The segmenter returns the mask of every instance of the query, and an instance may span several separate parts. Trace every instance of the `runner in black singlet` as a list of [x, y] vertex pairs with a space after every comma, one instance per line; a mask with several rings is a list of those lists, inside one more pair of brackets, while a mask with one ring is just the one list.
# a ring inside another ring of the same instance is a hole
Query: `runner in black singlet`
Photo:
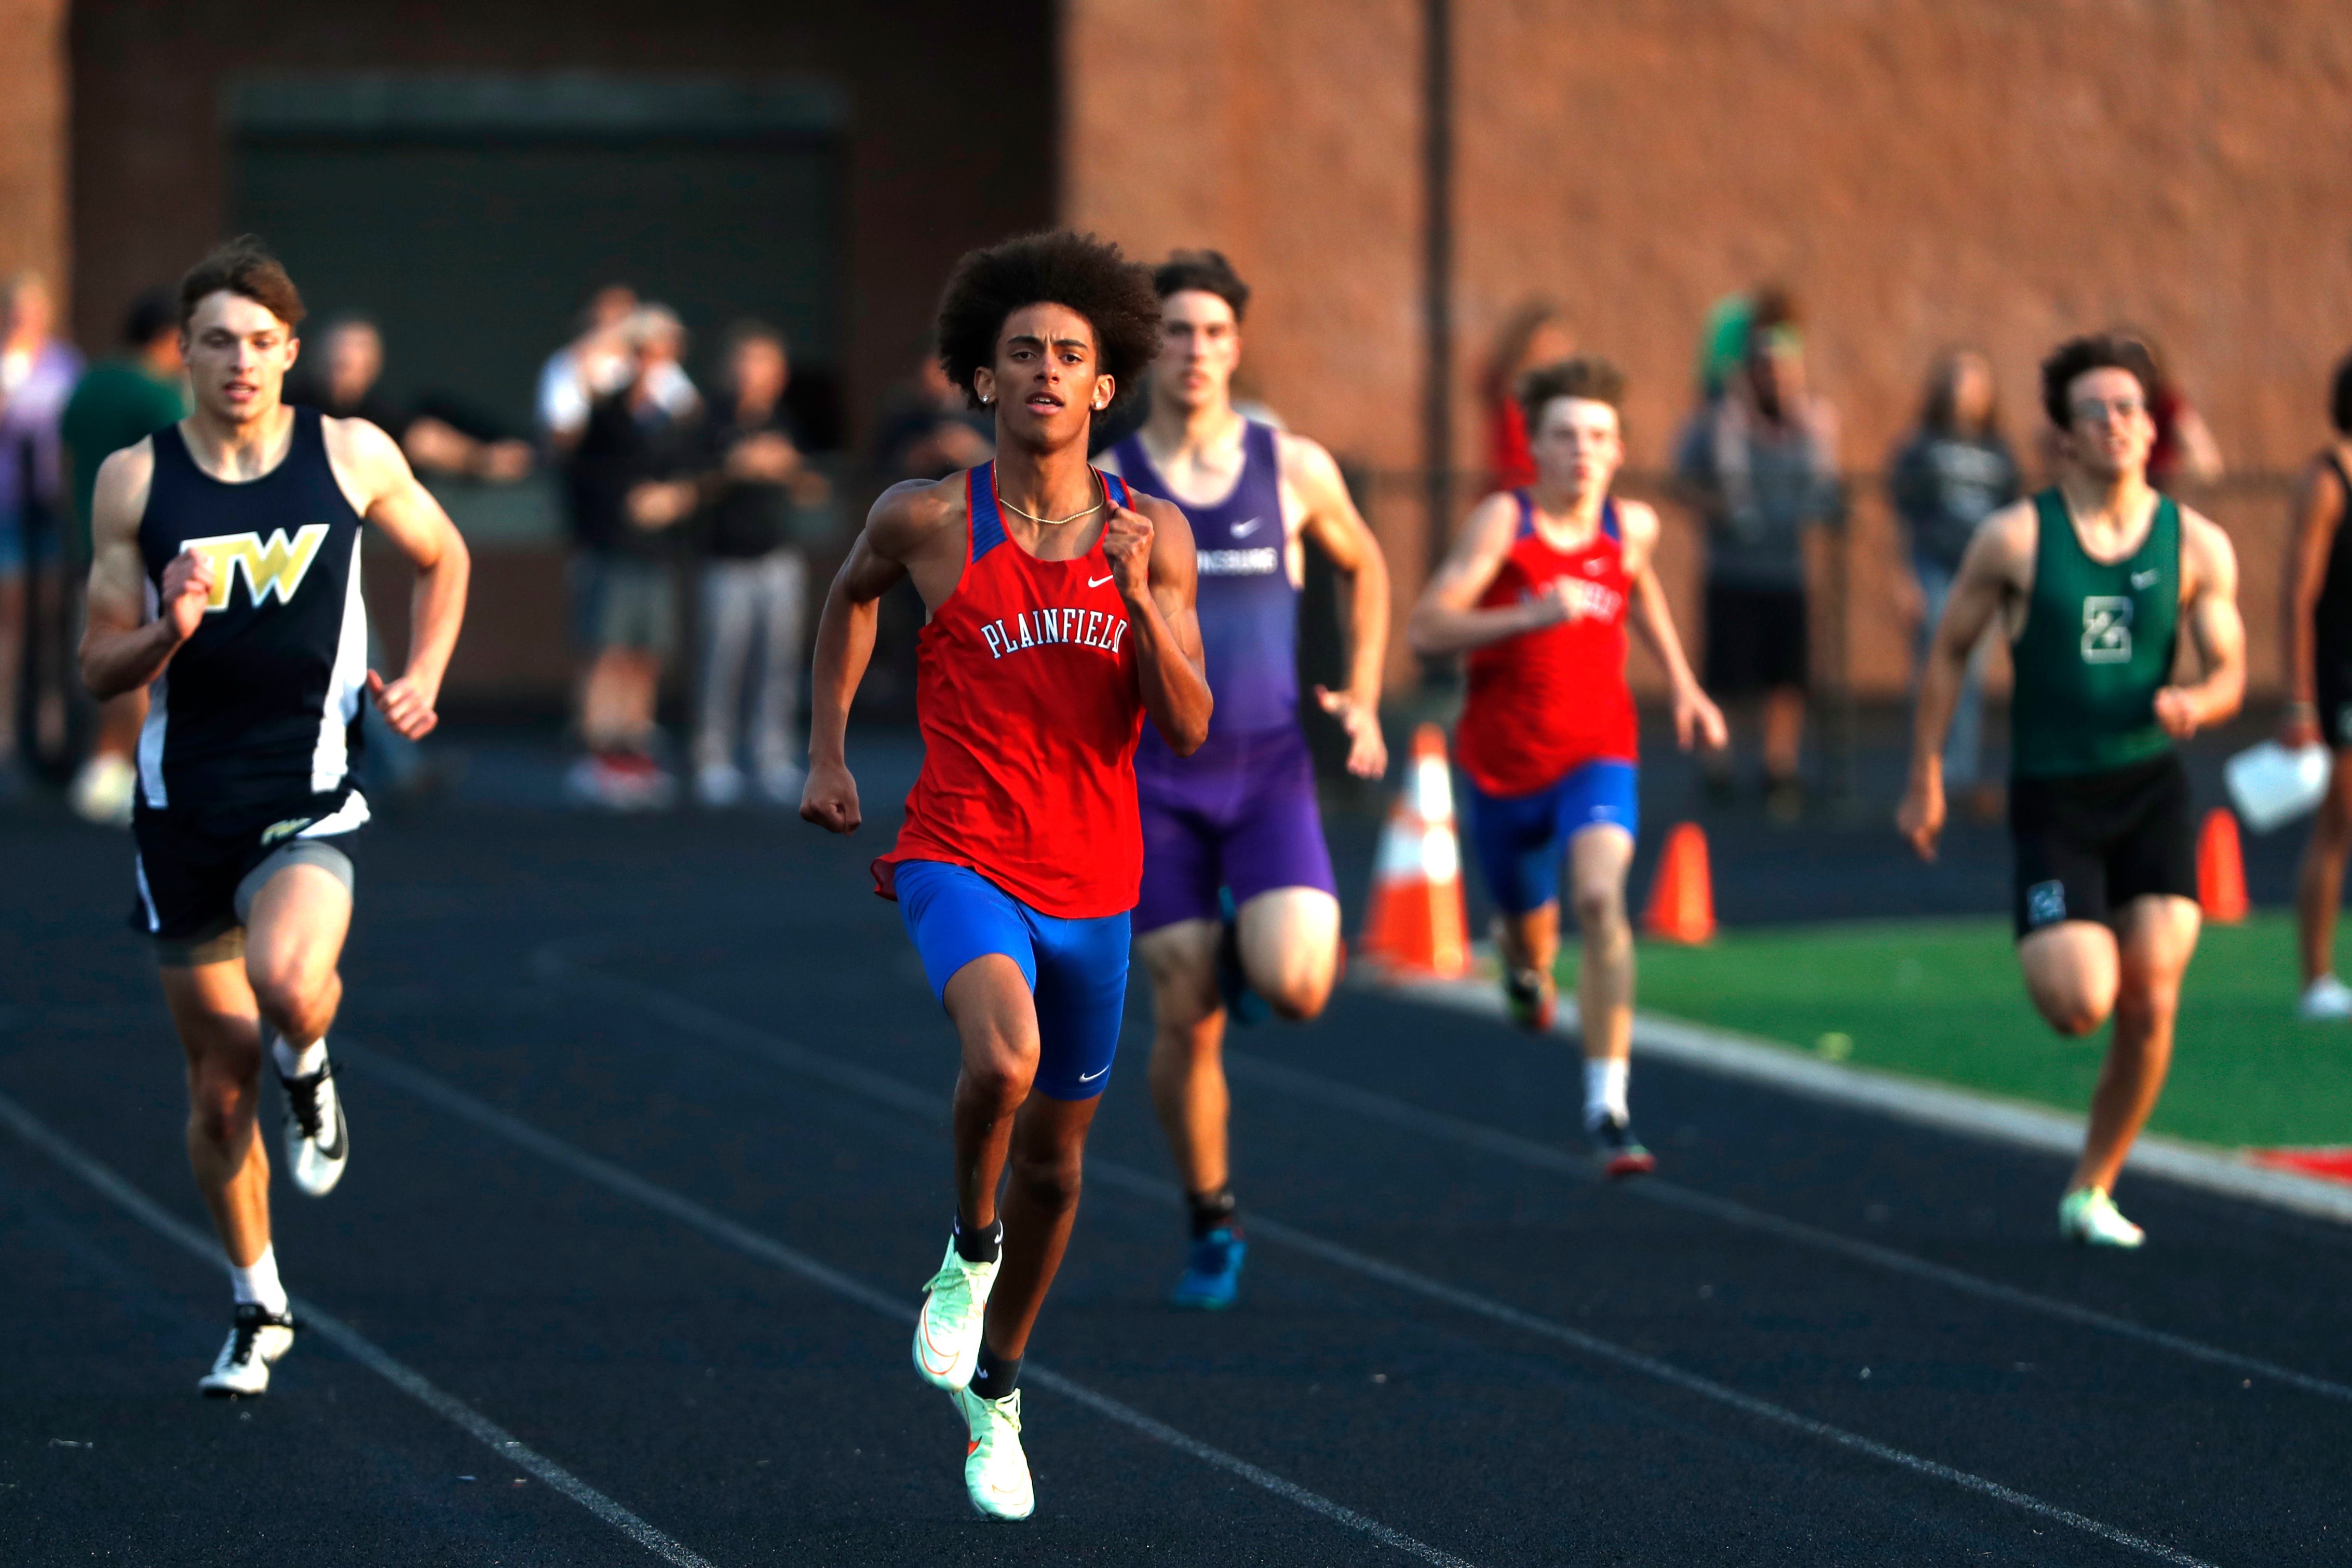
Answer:
[[[415, 739], [435, 726], [434, 702], [462, 619], [468, 564], [463, 542], [388, 436], [373, 425], [281, 405], [282, 378], [297, 355], [300, 297], [278, 263], [249, 237], [223, 247], [192, 270], [181, 288], [182, 335], [195, 402], [191, 416], [108, 458], [97, 476], [83, 679], [100, 700], [145, 685], [151, 706], [138, 748], [134, 926], [153, 939], [167, 1002], [189, 1060], [191, 1163], [232, 1268], [235, 1326], [202, 1391], [222, 1396], [261, 1394], [295, 1331], [270, 1239], [268, 1155], [255, 1131], [265, 1045], [286, 1089], [289, 1173], [312, 1196], [331, 1191], [347, 1163], [350, 1140], [324, 1043], [341, 995], [337, 965], [351, 914], [352, 841], [369, 812], [353, 782], [360, 700], [371, 694], [394, 731]], [[390, 683], [367, 668], [360, 545], [362, 523], [375, 524], [418, 568], [407, 671]]]
[[2335, 753], [2331, 779], [2301, 864], [2297, 895], [2298, 941], [2304, 986], [2298, 1010], [2306, 1020], [2333, 1021], [2352, 1018], [2352, 991], [2334, 973], [2333, 952], [2345, 865], [2352, 848], [2352, 532], [2342, 526], [2352, 510], [2352, 354], [2334, 373], [2330, 403], [2332, 440], [2311, 462], [2293, 500], [2295, 545], [2290, 553], [2284, 641], [2292, 692], [2279, 739], [2294, 749], [2322, 742]]

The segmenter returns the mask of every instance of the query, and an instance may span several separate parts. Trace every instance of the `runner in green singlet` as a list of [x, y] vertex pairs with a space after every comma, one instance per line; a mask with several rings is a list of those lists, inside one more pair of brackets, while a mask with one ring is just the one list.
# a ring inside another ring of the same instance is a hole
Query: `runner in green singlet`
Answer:
[[[2093, 1098], [2084, 1153], [2058, 1208], [2062, 1236], [2093, 1246], [2138, 1247], [2144, 1234], [2118, 1213], [2109, 1194], [2131, 1145], [2161, 1090], [2168, 1065], [2180, 983], [2200, 931], [2189, 788], [2174, 743], [2236, 713], [2244, 689], [2243, 627], [2235, 605], [2236, 563], [2228, 538], [2210, 521], [2148, 487], [2144, 469], [2155, 431], [2147, 403], [2155, 374], [2144, 346], [2127, 338], [2099, 336], [2069, 341], [2042, 365], [2043, 406], [2059, 431], [2063, 469], [2056, 486], [1986, 519], [1965, 556], [1920, 681], [1910, 783], [1897, 816], [1901, 832], [1928, 859], [1945, 818], [1940, 754], [1969, 653], [1997, 615], [2010, 632], [2013, 668], [2011, 825], [2015, 851], [2015, 922], [2026, 986], [2037, 1008], [2062, 1035], [2086, 1036], [2113, 1015], [2116, 1025]], [[2172, 684], [2178, 632], [2187, 626], [2204, 672], [2195, 684]]]

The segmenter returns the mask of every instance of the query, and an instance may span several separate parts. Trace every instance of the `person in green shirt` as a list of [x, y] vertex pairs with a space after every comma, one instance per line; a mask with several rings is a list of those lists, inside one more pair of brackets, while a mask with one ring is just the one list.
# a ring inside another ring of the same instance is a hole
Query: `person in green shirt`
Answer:
[[[68, 580], [78, 586], [86, 581], [90, 555], [89, 516], [97, 471], [108, 456], [185, 416], [189, 409], [182, 356], [176, 299], [169, 289], [155, 289], [140, 295], [125, 320], [122, 356], [92, 366], [78, 382], [62, 415], [61, 437], [69, 467], [73, 517], [66, 531], [71, 563]], [[71, 808], [89, 821], [128, 825], [136, 782], [133, 755], [146, 710], [146, 691], [139, 688], [102, 703], [93, 747], [68, 791]]]
[[[1999, 616], [2010, 637], [2013, 668], [2011, 819], [2015, 855], [2015, 922], [2027, 991], [2040, 1012], [2062, 1035], [2086, 1036], [2113, 1016], [2116, 1024], [2093, 1097], [2084, 1152], [2058, 1209], [2062, 1236], [2088, 1245], [2137, 1247], [2145, 1235], [2117, 1212], [2109, 1193], [2166, 1080], [2181, 979], [2197, 942], [2200, 919], [2188, 781], [2174, 745], [2239, 710], [2245, 681], [2244, 629], [2235, 602], [2237, 566], [2229, 539], [2217, 525], [2148, 486], [2155, 369], [2139, 342], [2105, 334], [2066, 342], [2042, 366], [2043, 406], [2058, 433], [2059, 483], [1987, 518], [1972, 538], [1931, 647], [1917, 700], [1910, 783], [1896, 819], [1903, 835], [1929, 860], [1946, 816], [1940, 755], [1970, 649]], [[2177, 635], [2184, 625], [2197, 648], [2203, 678], [2187, 685], [2174, 682]]]

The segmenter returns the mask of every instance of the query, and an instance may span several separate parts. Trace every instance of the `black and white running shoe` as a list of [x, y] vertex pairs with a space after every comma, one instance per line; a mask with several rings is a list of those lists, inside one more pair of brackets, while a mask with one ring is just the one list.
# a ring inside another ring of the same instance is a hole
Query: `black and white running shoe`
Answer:
[[232, 1331], [211, 1371], [199, 1383], [200, 1391], [208, 1397], [254, 1397], [267, 1393], [272, 1364], [290, 1349], [298, 1325], [289, 1312], [274, 1314], [257, 1303], [240, 1303], [236, 1308]]
[[348, 1135], [340, 1096], [332, 1082], [331, 1061], [313, 1074], [293, 1079], [278, 1074], [287, 1100], [284, 1140], [289, 1174], [299, 1190], [314, 1197], [325, 1196], [336, 1186], [345, 1169], [349, 1152]]
[[1651, 1173], [1655, 1169], [1656, 1160], [1633, 1132], [1628, 1121], [1611, 1115], [1591, 1125], [1590, 1131], [1596, 1153], [1603, 1160], [1605, 1173], [1612, 1179]]

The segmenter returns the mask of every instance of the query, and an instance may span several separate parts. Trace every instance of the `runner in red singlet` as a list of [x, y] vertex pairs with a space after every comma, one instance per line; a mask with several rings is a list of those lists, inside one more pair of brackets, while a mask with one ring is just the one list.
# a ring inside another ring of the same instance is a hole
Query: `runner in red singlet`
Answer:
[[835, 833], [854, 833], [862, 817], [844, 745], [848, 707], [872, 652], [879, 596], [910, 577], [930, 613], [919, 642], [919, 707], [926, 755], [896, 847], [873, 863], [877, 892], [895, 900], [962, 1047], [954, 1109], [956, 1225], [915, 1329], [913, 1358], [923, 1378], [950, 1392], [967, 1425], [967, 1494], [984, 1516], [1022, 1519], [1034, 1507], [1014, 1384], [1028, 1337], [1071, 1233], [1086, 1139], [1116, 1050], [1142, 855], [1133, 753], [1146, 716], [1179, 756], [1205, 739], [1212, 705], [1194, 609], [1194, 547], [1181, 511], [1087, 466], [1088, 426], [1158, 353], [1160, 310], [1148, 273], [1094, 238], [1062, 232], [1019, 238], [964, 258], [942, 298], [939, 342], [948, 374], [995, 418], [997, 460], [943, 480], [901, 483], [879, 499], [828, 595], [816, 641], [811, 767], [801, 815]]
[[1473, 847], [1496, 901], [1506, 996], [1515, 1018], [1529, 1029], [1549, 1030], [1553, 1015], [1559, 859], [1565, 844], [1582, 949], [1578, 994], [1586, 1059], [1586, 1127], [1612, 1177], [1648, 1172], [1655, 1163], [1632, 1132], [1627, 1099], [1634, 964], [1623, 890], [1638, 829], [1635, 708], [1624, 677], [1628, 611], [1670, 676], [1677, 740], [1724, 745], [1723, 718], [1692, 677], [1650, 559], [1660, 525], [1652, 508], [1608, 493], [1623, 452], [1619, 416], [1623, 377], [1607, 362], [1583, 356], [1528, 373], [1518, 389], [1539, 473], [1533, 489], [1493, 494], [1474, 510], [1408, 626], [1412, 646], [1422, 654], [1467, 653], [1468, 694], [1455, 736], [1456, 758], [1468, 776]]

